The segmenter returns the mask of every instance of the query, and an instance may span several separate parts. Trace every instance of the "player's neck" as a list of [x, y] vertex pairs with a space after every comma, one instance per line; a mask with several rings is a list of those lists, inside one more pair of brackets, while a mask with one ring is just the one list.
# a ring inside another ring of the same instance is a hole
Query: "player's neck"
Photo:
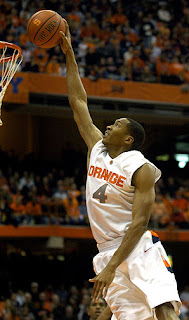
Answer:
[[126, 150], [128, 149], [124, 147], [126, 146], [122, 147], [111, 146], [107, 147], [109, 155], [111, 158], [115, 158], [121, 154], [121, 153], [129, 151], [131, 149]]

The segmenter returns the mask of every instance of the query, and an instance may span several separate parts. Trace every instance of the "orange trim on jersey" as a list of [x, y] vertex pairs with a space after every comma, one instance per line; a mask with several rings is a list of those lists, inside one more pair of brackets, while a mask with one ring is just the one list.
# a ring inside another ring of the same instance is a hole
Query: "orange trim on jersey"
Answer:
[[151, 230], [149, 230], [153, 236], [158, 237], [159, 238], [158, 234]]
[[168, 261], [164, 259], [162, 255], [161, 256], [164, 263], [167, 268], [170, 268], [171, 266], [168, 262]]

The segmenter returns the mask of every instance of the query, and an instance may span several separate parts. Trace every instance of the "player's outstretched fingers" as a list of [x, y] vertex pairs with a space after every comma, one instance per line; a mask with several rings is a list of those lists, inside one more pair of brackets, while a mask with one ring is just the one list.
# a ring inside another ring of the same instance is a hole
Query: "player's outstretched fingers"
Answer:
[[96, 300], [99, 298], [101, 288], [102, 284], [100, 282], [96, 282], [98, 283], [95, 283], [93, 293], [93, 299]]
[[71, 50], [71, 43], [67, 36], [61, 31], [59, 33], [61, 38], [61, 42], [60, 43], [63, 53], [66, 54], [66, 53], [70, 48]]
[[63, 18], [64, 22], [66, 26], [66, 29], [65, 33], [66, 35], [69, 30], [69, 26], [66, 20]]
[[106, 286], [103, 291], [103, 298], [105, 298], [107, 294], [108, 288], [108, 286]]
[[62, 39], [65, 39], [65, 34], [61, 31], [59, 32]]
[[93, 277], [95, 278], [89, 279], [89, 282], [95, 282], [96, 281], [96, 277], [98, 276]]
[[89, 278], [89, 282], [94, 282], [94, 284], [91, 297], [93, 299], [95, 289], [96, 285], [97, 285], [95, 281], [96, 281], [96, 275], [94, 278], [90, 279]]
[[94, 300], [95, 300], [99, 299], [102, 295], [102, 292], [105, 285], [105, 283], [101, 281], [97, 280], [98, 276], [96, 276], [92, 279], [89, 279], [89, 282], [94, 282], [94, 284], [91, 298]]
[[68, 39], [68, 40], [71, 44], [71, 37], [68, 23], [67, 22], [65, 19], [63, 19], [65, 24], [65, 28], [66, 26], [65, 31], [65, 35]]
[[100, 287], [97, 292], [97, 296], [96, 300], [97, 300], [103, 295], [103, 291], [105, 286], [105, 283], [102, 283], [100, 286]]

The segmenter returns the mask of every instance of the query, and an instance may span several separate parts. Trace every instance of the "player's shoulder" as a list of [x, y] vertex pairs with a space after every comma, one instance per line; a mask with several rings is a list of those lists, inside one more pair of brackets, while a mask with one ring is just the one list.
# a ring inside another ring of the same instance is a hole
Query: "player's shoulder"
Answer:
[[146, 160], [144, 156], [140, 151], [136, 150], [130, 150], [132, 151], [128, 151], [123, 153], [121, 159], [119, 160], [123, 161], [123, 162], [126, 166], [131, 164], [131, 165], [137, 162], [144, 161]]
[[90, 161], [95, 161], [98, 156], [101, 155], [105, 156], [107, 154], [107, 150], [105, 146], [102, 141], [102, 139], [98, 140], [90, 150], [88, 148], [87, 161], [87, 168], [89, 168], [89, 165]]
[[145, 172], [149, 170], [149, 172], [154, 172], [155, 170], [155, 181], [156, 181], [160, 178], [161, 174], [161, 171], [151, 162], [146, 158], [145, 157], [140, 151], [136, 150], [130, 150], [132, 151], [125, 152], [125, 154], [123, 157], [123, 159], [120, 159], [122, 164], [123, 169], [125, 172], [127, 176], [127, 180], [130, 182], [131, 182], [133, 174], [139, 169], [143, 167], [144, 165], [145, 171]]
[[106, 151], [107, 151], [107, 149], [103, 143], [101, 138], [100, 140], [96, 142], [91, 151], [91, 155], [96, 153], [100, 153]]
[[132, 180], [132, 185], [134, 185], [136, 187], [144, 188], [144, 184], [146, 187], [153, 186], [154, 186], [155, 183], [157, 178], [156, 167], [147, 162], [136, 170], [133, 175]]
[[147, 162], [147, 160], [141, 152], [137, 150], [132, 150], [123, 153], [119, 160], [120, 161], [120, 165], [124, 168], [122, 169], [127, 171], [125, 172], [132, 172], [136, 170], [140, 167]]

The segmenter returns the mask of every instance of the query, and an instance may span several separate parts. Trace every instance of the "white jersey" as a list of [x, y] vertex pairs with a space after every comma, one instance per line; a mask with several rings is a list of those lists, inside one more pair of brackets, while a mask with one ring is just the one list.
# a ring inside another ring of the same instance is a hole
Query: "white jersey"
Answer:
[[91, 152], [87, 179], [86, 194], [88, 214], [92, 232], [97, 244], [101, 244], [105, 242], [113, 240], [119, 237], [123, 237], [125, 233], [132, 221], [132, 207], [135, 189], [131, 184], [132, 176], [136, 170], [146, 163], [151, 164], [155, 169], [155, 177], [156, 181], [160, 178], [161, 174], [160, 170], [153, 164], [144, 157], [140, 151], [135, 151], [135, 150], [124, 152], [115, 158], [112, 159], [109, 155], [107, 149], [101, 140], [96, 143]]

